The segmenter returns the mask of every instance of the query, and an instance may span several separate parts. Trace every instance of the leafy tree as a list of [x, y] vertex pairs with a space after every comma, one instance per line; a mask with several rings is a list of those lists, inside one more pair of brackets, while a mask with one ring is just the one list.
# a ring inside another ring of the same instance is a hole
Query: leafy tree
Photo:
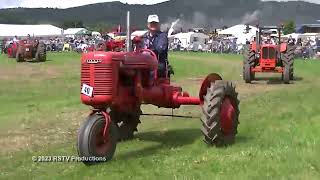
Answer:
[[102, 22], [95, 24], [87, 26], [89, 27], [87, 28], [93, 31], [96, 31], [102, 33], [108, 31], [111, 27], [112, 29], [112, 26], [114, 25], [103, 22]]
[[288, 21], [284, 24], [284, 26], [283, 32], [286, 36], [286, 34], [290, 34], [295, 32], [295, 28], [296, 26], [294, 21], [292, 20]]
[[66, 29], [69, 28], [83, 28], [84, 26], [82, 21], [78, 20], [71, 20], [67, 21], [64, 21], [62, 24], [62, 28]]

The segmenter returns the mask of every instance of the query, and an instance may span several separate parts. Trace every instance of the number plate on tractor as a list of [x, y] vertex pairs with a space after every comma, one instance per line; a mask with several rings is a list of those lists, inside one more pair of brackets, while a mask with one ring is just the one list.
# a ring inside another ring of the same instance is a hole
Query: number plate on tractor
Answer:
[[92, 97], [93, 91], [93, 87], [89, 86], [90, 85], [83, 84], [82, 87], [81, 93], [87, 96]]
[[26, 51], [29, 51], [29, 48], [26, 48]]

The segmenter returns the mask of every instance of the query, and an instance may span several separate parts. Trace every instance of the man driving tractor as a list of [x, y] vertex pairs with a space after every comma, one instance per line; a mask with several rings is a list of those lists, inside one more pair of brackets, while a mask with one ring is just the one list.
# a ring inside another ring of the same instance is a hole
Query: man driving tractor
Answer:
[[275, 45], [275, 42], [269, 33], [268, 35], [264, 36], [263, 39], [263, 44], [268, 44]]
[[168, 62], [168, 38], [166, 33], [160, 31], [159, 16], [154, 14], [155, 15], [149, 15], [148, 18], [148, 32], [142, 36], [142, 43], [141, 48], [149, 49], [153, 51], [157, 56], [159, 61], [158, 76], [161, 77], [166, 77]]

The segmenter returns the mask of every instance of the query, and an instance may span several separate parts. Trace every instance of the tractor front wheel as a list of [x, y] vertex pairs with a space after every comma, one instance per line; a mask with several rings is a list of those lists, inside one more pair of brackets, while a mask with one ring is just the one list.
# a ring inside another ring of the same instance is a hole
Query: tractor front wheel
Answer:
[[207, 88], [207, 93], [203, 96], [202, 111], [203, 113], [201, 119], [203, 125], [202, 132], [205, 136], [204, 140], [207, 144], [212, 145], [220, 146], [227, 145], [234, 143], [235, 137], [237, 133], [237, 128], [239, 123], [238, 119], [239, 115], [239, 105], [238, 94], [235, 90], [234, 86], [231, 82], [221, 81], [223, 80], [218, 80], [211, 84], [211, 86]]
[[[89, 116], [85, 122], [82, 125], [78, 133], [77, 148], [79, 157], [86, 157], [82, 162], [87, 165], [91, 165], [99, 162], [103, 162], [111, 160], [115, 152], [118, 138], [118, 130], [116, 125], [111, 121], [107, 126], [106, 132], [104, 133], [106, 122], [105, 117], [101, 114], [94, 114]], [[100, 158], [98, 159], [92, 159], [94, 158]]]

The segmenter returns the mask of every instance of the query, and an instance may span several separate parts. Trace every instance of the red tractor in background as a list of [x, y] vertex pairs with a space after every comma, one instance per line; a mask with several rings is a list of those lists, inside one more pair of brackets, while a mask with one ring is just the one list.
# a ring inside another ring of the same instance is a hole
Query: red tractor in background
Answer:
[[109, 40], [107, 41], [106, 42], [106, 50], [109, 51], [119, 51], [117, 52], [125, 50], [125, 40]]
[[[126, 41], [126, 52], [108, 52], [96, 51], [83, 54], [81, 60], [81, 99], [82, 103], [92, 107], [92, 111], [79, 129], [77, 144], [78, 156], [87, 158], [83, 161], [86, 165], [97, 163], [90, 157], [99, 157], [106, 161], [111, 160], [115, 152], [118, 140], [126, 140], [132, 138], [140, 121], [140, 115], [148, 115], [141, 112], [141, 104], [150, 104], [158, 107], [175, 109], [183, 105], [199, 105], [202, 113], [201, 119], [202, 125], [202, 132], [204, 135], [204, 140], [207, 144], [220, 146], [230, 144], [234, 142], [237, 133], [239, 110], [239, 104], [238, 95], [232, 82], [225, 81], [217, 74], [213, 73], [207, 76], [202, 83], [198, 97], [192, 97], [179, 86], [175, 86], [170, 83], [170, 72], [164, 77], [158, 77], [158, 60], [156, 55], [153, 51], [146, 49], [137, 49], [132, 52], [132, 41]], [[127, 23], [130, 24], [129, 13], [128, 14]], [[129, 32], [127, 39], [131, 39]]]
[[125, 49], [125, 40], [120, 40], [109, 39], [96, 43], [96, 45], [92, 45], [88, 47], [87, 51], [89, 52], [98, 51], [104, 51], [108, 52], [109, 51], [113, 51], [117, 52], [124, 51]]
[[[284, 83], [289, 84], [290, 80], [294, 79], [293, 73], [294, 57], [294, 48], [286, 44], [288, 43], [281, 43], [281, 33], [282, 27], [273, 27], [267, 26], [269, 27], [259, 27], [259, 30], [256, 35], [256, 40], [252, 42], [250, 46], [244, 53], [245, 59], [243, 63], [243, 77], [246, 83], [251, 83], [251, 81], [255, 80], [255, 73], [281, 73]], [[278, 33], [278, 43], [274, 44], [263, 44], [262, 42], [261, 35], [264, 31], [272, 29], [277, 29]]]
[[42, 62], [46, 61], [46, 47], [44, 43], [43, 42], [39, 42], [39, 40], [20, 40], [18, 44], [18, 46], [16, 54], [16, 61], [18, 62], [22, 62], [26, 60], [34, 60], [37, 62]]
[[10, 43], [7, 49], [7, 52], [8, 58], [16, 58], [17, 48], [18, 50], [18, 43], [17, 42], [14, 42]]

